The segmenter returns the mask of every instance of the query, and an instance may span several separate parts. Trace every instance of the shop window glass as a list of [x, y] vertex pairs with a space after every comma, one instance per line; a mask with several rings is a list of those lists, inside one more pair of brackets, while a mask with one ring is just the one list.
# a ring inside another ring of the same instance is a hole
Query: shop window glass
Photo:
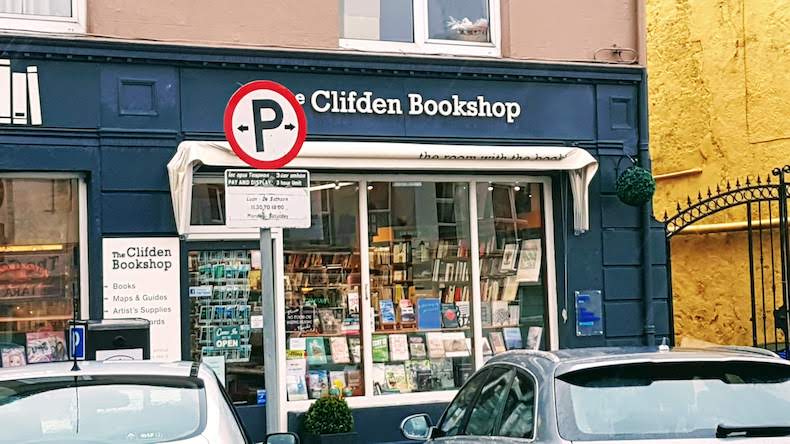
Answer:
[[192, 189], [191, 210], [190, 219], [192, 225], [225, 225], [225, 192], [224, 185], [220, 179], [215, 183], [196, 179]]
[[0, 13], [61, 17], [72, 17], [72, 0], [5, 0], [0, 3]]
[[368, 186], [368, 211], [371, 306], [375, 328], [372, 340], [374, 394], [385, 394], [455, 389], [463, 384], [474, 370], [472, 355], [471, 324], [471, 284], [469, 216], [469, 192], [467, 183], [414, 181], [410, 182], [371, 182]]
[[224, 367], [225, 375], [223, 382], [232, 400], [238, 403], [256, 403], [258, 390], [264, 387], [262, 319], [261, 304], [261, 270], [260, 251], [243, 249], [229, 250], [202, 250], [189, 252], [190, 314], [190, 336], [192, 360], [208, 362], [215, 369]]
[[342, 27], [343, 37], [351, 39], [374, 40], [398, 42], [413, 42], [413, 0], [342, 0]]
[[508, 350], [525, 348], [546, 349], [545, 268], [545, 235], [542, 204], [543, 196], [542, 185], [533, 183], [479, 183], [477, 187], [479, 252], [480, 264], [481, 322], [483, 329], [483, 350], [486, 357]]
[[364, 346], [361, 334], [360, 290], [359, 203], [359, 187], [357, 183], [345, 181], [336, 182], [314, 181], [311, 185], [311, 202], [312, 226], [307, 229], [284, 229], [284, 246], [286, 349], [286, 390], [289, 401], [315, 399], [335, 392], [350, 396], [364, 396], [362, 352]]
[[73, 300], [79, 292], [79, 183], [77, 179], [0, 178], [0, 355], [3, 367], [66, 359], [65, 332], [68, 322], [73, 316]]
[[488, 0], [428, 0], [428, 34], [430, 39], [478, 42], [490, 42], [489, 29], [490, 17]]

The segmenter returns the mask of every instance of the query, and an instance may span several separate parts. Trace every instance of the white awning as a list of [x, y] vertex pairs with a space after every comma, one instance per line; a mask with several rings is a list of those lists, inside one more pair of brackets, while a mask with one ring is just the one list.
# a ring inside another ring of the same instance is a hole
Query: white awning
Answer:
[[[288, 166], [295, 168], [333, 170], [429, 171], [433, 172], [450, 171], [488, 172], [501, 171], [513, 172], [568, 171], [573, 199], [573, 220], [575, 232], [580, 233], [589, 230], [589, 185], [598, 167], [597, 161], [590, 153], [582, 148], [522, 146], [478, 146], [376, 142], [330, 142], [308, 141], [303, 146], [299, 154]], [[176, 224], [179, 234], [186, 234], [189, 229], [193, 171], [201, 165], [235, 167], [248, 166], [236, 156], [227, 142], [184, 141], [180, 144], [175, 155], [167, 165]]]

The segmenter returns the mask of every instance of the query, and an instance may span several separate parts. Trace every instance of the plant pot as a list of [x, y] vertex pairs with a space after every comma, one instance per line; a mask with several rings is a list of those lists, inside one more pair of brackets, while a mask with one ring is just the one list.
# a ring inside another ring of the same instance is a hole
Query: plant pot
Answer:
[[308, 444], [359, 444], [358, 435], [356, 432], [349, 432], [347, 433], [316, 435], [305, 435], [302, 440], [303, 443]]

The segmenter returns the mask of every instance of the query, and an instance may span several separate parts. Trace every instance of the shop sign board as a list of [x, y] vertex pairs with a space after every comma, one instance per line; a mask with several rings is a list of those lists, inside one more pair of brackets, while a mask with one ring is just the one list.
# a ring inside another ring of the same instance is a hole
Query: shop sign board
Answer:
[[103, 311], [105, 319], [144, 318], [150, 322], [150, 355], [152, 360], [163, 361], [175, 361], [181, 359], [181, 325], [180, 314], [181, 310], [180, 295], [180, 242], [178, 237], [147, 237], [143, 238], [103, 238]]
[[230, 169], [225, 171], [226, 211], [226, 223], [228, 227], [241, 228], [309, 228], [311, 224], [309, 174], [307, 170], [254, 170]]
[[261, 169], [274, 169], [282, 167], [296, 157], [306, 137], [306, 120], [304, 110], [292, 92], [282, 85], [271, 81], [255, 81], [244, 85], [231, 96], [224, 113], [223, 126], [227, 140], [238, 157], [254, 168]]

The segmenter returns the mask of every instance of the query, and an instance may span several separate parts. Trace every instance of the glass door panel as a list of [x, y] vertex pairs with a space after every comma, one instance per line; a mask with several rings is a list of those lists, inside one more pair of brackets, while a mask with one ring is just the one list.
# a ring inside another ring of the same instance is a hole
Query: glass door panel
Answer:
[[359, 188], [358, 183], [349, 181], [312, 181], [311, 186], [311, 201], [312, 223], [309, 229], [284, 229], [284, 250], [287, 396], [289, 401], [315, 399], [333, 393], [341, 393], [348, 397], [365, 395], [363, 377], [360, 296]]
[[375, 395], [383, 394], [445, 390], [460, 387], [474, 370], [472, 351], [471, 311], [470, 306], [471, 288], [469, 204], [469, 185], [464, 182], [401, 181], [397, 182], [369, 182], [367, 189], [370, 291], [375, 330], [371, 342], [373, 359], [372, 376]]
[[512, 349], [546, 349], [548, 338], [546, 312], [546, 266], [544, 214], [542, 205], [543, 199], [543, 185], [538, 183], [495, 182], [477, 184], [478, 227], [480, 268], [481, 320], [483, 331], [483, 351], [485, 357]]

